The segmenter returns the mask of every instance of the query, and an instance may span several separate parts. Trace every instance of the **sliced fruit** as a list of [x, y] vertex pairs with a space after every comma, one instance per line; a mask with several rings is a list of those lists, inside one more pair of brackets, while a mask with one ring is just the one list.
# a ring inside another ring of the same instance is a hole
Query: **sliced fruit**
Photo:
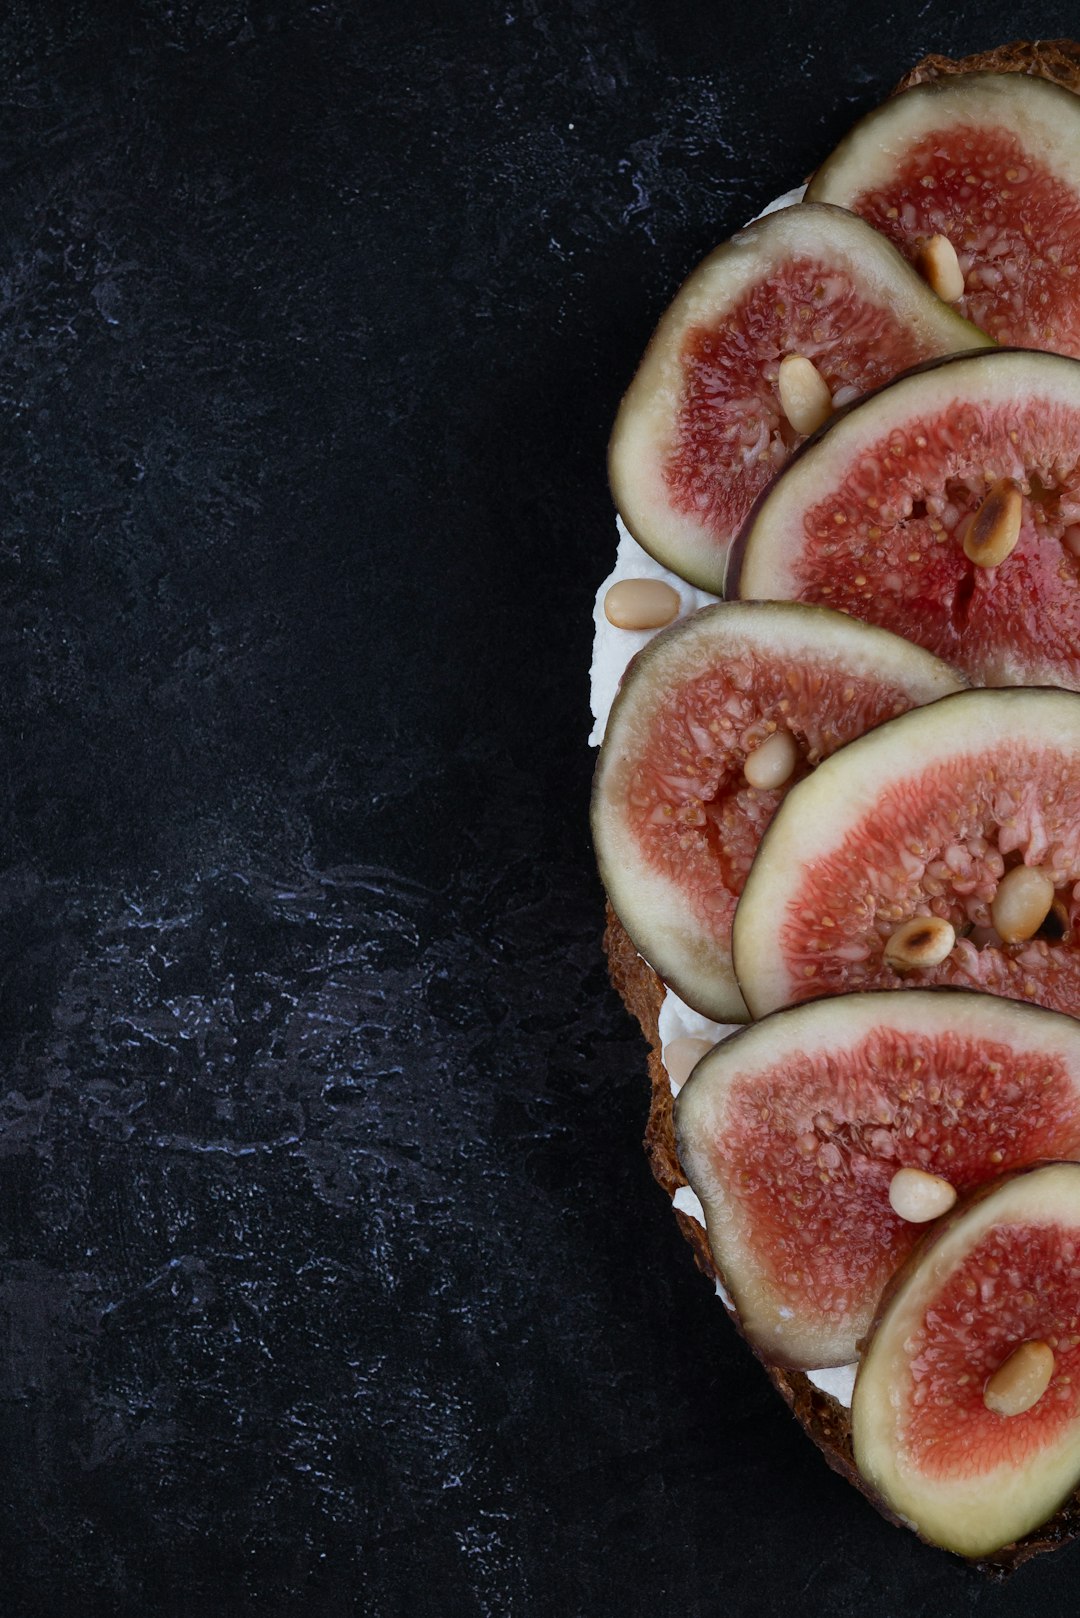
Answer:
[[721, 1023], [745, 1020], [746, 1012], [732, 972], [729, 948], [732, 914], [760, 836], [786, 791], [826, 756], [873, 725], [964, 685], [955, 671], [895, 637], [830, 611], [781, 603], [727, 603], [702, 610], [657, 636], [631, 663], [611, 712], [594, 782], [591, 825], [601, 875], [618, 916], [640, 952], [690, 1006]]
[[623, 520], [639, 543], [662, 563], [705, 590], [722, 593], [728, 548], [758, 493], [830, 408], [847, 402], [918, 362], [990, 341], [938, 299], [884, 238], [844, 210], [797, 205], [765, 216], [715, 251], [689, 278], [662, 319], [620, 407], [608, 453], [611, 487]]
[[[1080, 307], [1074, 281], [1080, 250], [1080, 97], [1044, 79], [1024, 74], [956, 74], [916, 86], [890, 99], [856, 125], [811, 179], [807, 200], [849, 207], [897, 244], [909, 260], [925, 260], [932, 239], [943, 236], [955, 252], [964, 286], [956, 307], [999, 342], [1080, 355]], [[938, 246], [931, 255], [939, 263], [944, 254]]]
[[777, 598], [824, 603], [902, 634], [961, 667], [980, 684], [1049, 683], [1080, 687], [1080, 362], [1056, 355], [992, 350], [950, 360], [897, 380], [838, 419], [781, 473], [748, 520], [733, 558], [737, 593], [746, 599]]
[[852, 1434], [856, 1464], [865, 1482], [889, 1510], [932, 1542], [968, 1557], [988, 1557], [1046, 1521], [1080, 1480], [1080, 1164], [1072, 1162], [1043, 1165], [999, 1183], [937, 1227], [926, 1245], [918, 1249], [890, 1292], [856, 1377], [852, 1408]]
[[[752, 1016], [825, 994], [943, 984], [972, 987], [1070, 1012], [1080, 1007], [1080, 697], [1061, 690], [1014, 688], [963, 692], [899, 718], [848, 745], [790, 791], [773, 820], [746, 880], [733, 925], [733, 964]], [[923, 963], [897, 961], [897, 945], [914, 917], [951, 926], [955, 942], [944, 959], [934, 951]], [[1020, 886], [1039, 890], [1033, 904], [1011, 874], [1022, 865], [1046, 879]], [[1004, 908], [1009, 942], [996, 930]]]
[[978, 994], [922, 991], [911, 994], [880, 993], [827, 999], [776, 1014], [720, 1043], [698, 1063], [674, 1104], [679, 1161], [704, 1210], [710, 1250], [750, 1340], [770, 1362], [809, 1368], [850, 1363], [869, 1326], [883, 1288], [933, 1218], [962, 1194], [1009, 1170], [1048, 1157], [1080, 1157], [1080, 1022], [1039, 1009]]

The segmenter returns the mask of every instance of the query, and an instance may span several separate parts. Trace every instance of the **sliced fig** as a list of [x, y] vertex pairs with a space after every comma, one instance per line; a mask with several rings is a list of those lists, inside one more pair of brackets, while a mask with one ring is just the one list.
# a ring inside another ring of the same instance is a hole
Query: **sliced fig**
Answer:
[[[734, 919], [733, 952], [738, 981], [752, 1016], [825, 994], [942, 984], [979, 989], [1072, 1013], [1080, 1004], [1080, 694], [1044, 688], [965, 691], [893, 720], [845, 747], [787, 794], [757, 852]], [[944, 924], [954, 934], [950, 952], [927, 962], [908, 923], [919, 916], [933, 932]], [[1020, 880], [1035, 896], [1014, 892], [1020, 866], [1046, 880]], [[1009, 900], [1005, 939], [998, 930], [1003, 895]]]
[[1080, 96], [1043, 78], [1019, 73], [957, 74], [919, 85], [891, 98], [857, 124], [812, 178], [806, 198], [849, 208], [895, 242], [907, 257], [917, 261], [935, 239], [943, 237], [955, 251], [964, 285], [956, 307], [999, 342], [1080, 356], [1080, 306], [1074, 280], [1080, 249]]
[[[768, 1361], [804, 1369], [853, 1362], [886, 1284], [924, 1230], [923, 1219], [1002, 1173], [1047, 1158], [1080, 1157], [1080, 1022], [1044, 1010], [969, 992], [843, 995], [778, 1013], [716, 1045], [697, 1065], [674, 1104], [678, 1159], [704, 1210], [710, 1249], [749, 1339]], [[910, 1196], [919, 1185], [951, 1192], [936, 1202]]]
[[1080, 361], [1028, 351], [991, 351], [953, 359], [902, 378], [850, 409], [785, 469], [758, 503], [737, 547], [737, 593], [746, 599], [777, 598], [825, 603], [904, 635], [964, 669], [977, 684], [1057, 684], [1080, 689]]
[[990, 1557], [1048, 1519], [1080, 1480], [1080, 1163], [1047, 1163], [996, 1184], [940, 1226], [915, 1253], [886, 1300], [856, 1377], [852, 1407], [852, 1436], [856, 1463], [863, 1480], [888, 1510], [932, 1542], [970, 1558]]
[[708, 607], [661, 633], [632, 660], [613, 707], [596, 769], [591, 825], [600, 871], [612, 904], [638, 950], [691, 1007], [720, 1022], [743, 1021], [747, 1015], [732, 972], [729, 945], [734, 906], [762, 832], [788, 788], [826, 756], [873, 725], [964, 685], [953, 670], [900, 639], [831, 611], [782, 603], [727, 603]]
[[[620, 407], [610, 444], [609, 471], [613, 494], [627, 528], [655, 558], [704, 590], [722, 593], [728, 548], [758, 493], [832, 404], [843, 404], [923, 360], [988, 343], [988, 339], [935, 297], [884, 238], [844, 210], [796, 205], [765, 216], [718, 249], [695, 270], [663, 317]], [[788, 419], [781, 401], [781, 363], [795, 357], [809, 363], [787, 388]], [[810, 383], [824, 396], [823, 410], [802, 412]]]

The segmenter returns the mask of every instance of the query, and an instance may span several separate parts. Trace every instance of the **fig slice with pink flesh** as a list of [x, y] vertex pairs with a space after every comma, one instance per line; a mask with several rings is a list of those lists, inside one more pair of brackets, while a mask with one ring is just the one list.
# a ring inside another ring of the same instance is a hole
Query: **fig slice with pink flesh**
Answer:
[[723, 591], [728, 550], [754, 500], [822, 413], [805, 416], [791, 402], [806, 385], [787, 389], [789, 420], [781, 400], [780, 369], [786, 358], [809, 362], [811, 381], [833, 405], [842, 405], [924, 360], [987, 344], [990, 340], [935, 296], [886, 239], [848, 211], [797, 204], [762, 217], [716, 250], [694, 271], [664, 314], [620, 407], [608, 452], [612, 492], [626, 526], [646, 551], [687, 580], [718, 595]]
[[847, 412], [787, 466], [763, 496], [740, 536], [732, 564], [737, 594], [748, 599], [794, 599], [830, 605], [899, 633], [963, 668], [978, 685], [1051, 684], [1080, 689], [1080, 361], [1028, 351], [990, 351], [948, 360], [899, 379]]
[[[631, 662], [614, 703], [597, 764], [592, 801], [592, 833], [601, 876], [619, 919], [649, 965], [693, 1008], [721, 1023], [744, 1021], [747, 1015], [730, 963], [730, 927], [735, 904], [761, 835], [785, 793], [830, 753], [874, 725], [965, 685], [955, 671], [907, 642], [838, 613], [786, 603], [724, 603], [706, 608], [657, 635]], [[788, 738], [781, 758], [776, 738]]]
[[1012, 1169], [1049, 1157], [1080, 1157], [1080, 1021], [1040, 1009], [975, 993], [925, 990], [908, 994], [879, 993], [824, 999], [773, 1015], [721, 1042], [700, 1060], [674, 1103], [678, 1160], [704, 1209], [710, 1251], [749, 1339], [768, 1362], [808, 1369], [854, 1361], [884, 1288], [926, 1228], [895, 1213], [889, 1193], [897, 1173], [914, 1170], [964, 1194]]
[[916, 86], [888, 100], [856, 124], [811, 180], [806, 199], [849, 208], [893, 241], [910, 260], [919, 261], [930, 241], [943, 236], [955, 251], [964, 286], [955, 307], [1000, 343], [1080, 355], [1080, 308], [1075, 279], [1080, 258], [1080, 96], [1037, 75], [974, 73], [952, 75]]
[[[997, 1183], [937, 1226], [893, 1282], [864, 1354], [853, 1389], [852, 1426], [854, 1457], [862, 1480], [885, 1508], [928, 1540], [969, 1558], [990, 1558], [1049, 1519], [1080, 1480], [1080, 1163], [1045, 1163]], [[1040, 1377], [1010, 1403], [991, 1396], [1019, 1350], [1039, 1359]]]
[[[843, 748], [789, 792], [761, 842], [736, 911], [732, 937], [735, 971], [752, 1016], [826, 994], [935, 985], [975, 988], [1071, 1013], [1080, 1002], [1080, 694], [1047, 688], [1012, 688], [964, 691], [891, 721]], [[949, 924], [955, 940], [948, 953], [898, 964], [895, 941], [915, 916]], [[1040, 877], [1018, 885], [1012, 872], [1023, 865]]]

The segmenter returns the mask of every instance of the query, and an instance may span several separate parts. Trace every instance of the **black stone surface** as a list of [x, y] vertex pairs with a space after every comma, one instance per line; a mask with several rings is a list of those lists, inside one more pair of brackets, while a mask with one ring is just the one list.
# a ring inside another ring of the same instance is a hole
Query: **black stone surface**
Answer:
[[638, 1148], [647, 1104], [640, 1041], [607, 987], [586, 821], [589, 604], [614, 549], [602, 454], [616, 400], [664, 303], [695, 259], [813, 165], [918, 56], [1076, 28], [1068, 5], [721, 4], [703, 0], [245, 5], [236, 0], [66, 7], [44, 1], [0, 13], [0, 1273], [0, 1608], [10, 1616], [443, 1615], [1072, 1614], [1080, 1548], [1030, 1566], [1002, 1589], [884, 1524], [824, 1463], [788, 1416], [694, 1269]]

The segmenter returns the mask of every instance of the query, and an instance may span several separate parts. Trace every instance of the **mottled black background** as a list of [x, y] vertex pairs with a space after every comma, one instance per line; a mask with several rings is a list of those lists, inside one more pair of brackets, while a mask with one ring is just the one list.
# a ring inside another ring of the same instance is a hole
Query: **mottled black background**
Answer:
[[1003, 1590], [884, 1524], [825, 1464], [788, 1416], [693, 1267], [638, 1148], [647, 1105], [640, 1040], [607, 987], [586, 825], [588, 609], [614, 549], [602, 451], [617, 398], [663, 305], [694, 260], [807, 170], [917, 56], [1075, 28], [1072, 7], [537, 0], [250, 5], [234, 0], [97, 6], [25, 1], [0, 8], [0, 1603], [6, 1616], [498, 1618], [502, 1615], [1073, 1614], [1080, 1547], [1026, 1569]]

